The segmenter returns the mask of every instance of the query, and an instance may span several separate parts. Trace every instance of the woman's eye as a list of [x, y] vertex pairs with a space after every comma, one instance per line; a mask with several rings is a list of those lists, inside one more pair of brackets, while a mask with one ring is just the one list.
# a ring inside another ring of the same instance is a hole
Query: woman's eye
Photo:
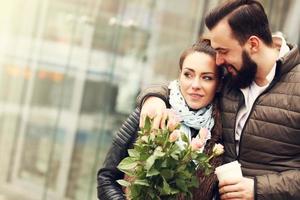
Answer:
[[206, 80], [213, 80], [213, 77], [208, 76], [204, 76], [203, 79]]
[[193, 76], [189, 73], [184, 73], [184, 76], [188, 78], [191, 78]]

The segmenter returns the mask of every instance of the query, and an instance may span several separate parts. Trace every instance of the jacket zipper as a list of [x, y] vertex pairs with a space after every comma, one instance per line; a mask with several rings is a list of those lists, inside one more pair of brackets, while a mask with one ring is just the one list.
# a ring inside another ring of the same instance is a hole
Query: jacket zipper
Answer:
[[[254, 102], [250, 112], [242, 129], [241, 134], [239, 145], [237, 156], [237, 160], [241, 159], [240, 158], [240, 154], [241, 146], [243, 138], [243, 133], [245, 128], [252, 113], [256, 105], [259, 98], [270, 90], [278, 80], [279, 78], [278, 73], [275, 73], [275, 74], [274, 78], [270, 84], [266, 89], [266, 90], [261, 93], [256, 99]], [[277, 67], [276, 72], [282, 64], [279, 62], [277, 62]], [[236, 116], [235, 121], [235, 125], [234, 127], [236, 127], [236, 123], [237, 113]], [[241, 106], [242, 105], [239, 105], [239, 110]], [[235, 133], [235, 128], [234, 129], [234, 135]], [[239, 111], [238, 109], [237, 114]], [[241, 104], [241, 102], [238, 103]], [[236, 146], [236, 141], [235, 144]], [[235, 138], [235, 135], [234, 136]]]
[[[233, 133], [234, 145], [234, 152], [235, 150], [237, 161], [239, 157], [239, 152], [240, 151], [236, 152], [237, 141], [235, 140], [236, 130], [236, 126], [237, 116], [240, 109], [242, 105], [243, 100], [244, 102], [244, 97], [242, 93], [242, 99], [239, 99], [237, 112], [235, 114], [234, 129]], [[240, 144], [241, 142], [240, 140], [239, 147], [240, 149]], [[240, 139], [241, 141], [241, 138]]]
[[247, 123], [248, 123], [250, 117], [254, 109], [254, 107], [255, 107], [258, 100], [260, 96], [264, 94], [266, 92], [264, 92], [258, 96], [254, 102], [250, 112], [247, 119], [246, 120], [246, 121], [242, 129], [241, 134], [239, 145], [239, 146], [238, 150], [239, 149], [237, 157], [237, 160], [239, 160], [240, 156], [241, 143], [242, 143], [244, 133], [243, 135], [243, 133]]

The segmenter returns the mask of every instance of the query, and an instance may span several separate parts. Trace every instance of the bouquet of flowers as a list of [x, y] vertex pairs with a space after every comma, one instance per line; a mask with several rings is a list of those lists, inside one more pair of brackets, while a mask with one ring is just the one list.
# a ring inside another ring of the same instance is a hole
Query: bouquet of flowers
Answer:
[[[183, 195], [186, 199], [191, 199], [192, 195], [190, 191], [193, 187], [198, 187], [197, 177], [195, 175], [197, 170], [202, 169], [206, 175], [212, 172], [212, 167], [209, 163], [210, 159], [223, 153], [223, 146], [219, 144], [215, 145], [212, 155], [207, 155], [202, 152], [204, 143], [201, 137], [194, 138], [190, 141], [186, 134], [179, 131], [180, 126], [178, 122], [171, 123], [167, 128], [155, 130], [151, 128], [153, 120], [146, 116], [145, 126], [138, 132], [138, 136], [133, 149], [128, 150], [129, 156], [123, 159], [118, 166], [118, 169], [125, 173], [128, 178], [116, 181], [127, 189], [127, 199], [135, 200], [148, 199], [146, 200], [176, 199], [177, 195]], [[199, 135], [205, 134], [206, 129], [201, 129]]]

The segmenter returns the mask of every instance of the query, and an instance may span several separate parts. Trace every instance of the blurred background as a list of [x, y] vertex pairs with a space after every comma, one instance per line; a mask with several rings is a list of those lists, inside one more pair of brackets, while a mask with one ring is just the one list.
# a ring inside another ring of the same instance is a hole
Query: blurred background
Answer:
[[[123, 121], [134, 108], [136, 96], [143, 87], [150, 84], [165, 82], [176, 77], [178, 70], [178, 60], [181, 52], [206, 31], [203, 21], [205, 13], [221, 1], [218, 0], [18, 0], [1, 1], [0, 13], [0, 200], [89, 200], [96, 199], [96, 172], [101, 166], [114, 134]], [[264, 0], [263, 3], [268, 14], [273, 32], [282, 31], [289, 42], [300, 44], [300, 14], [300, 0]]]

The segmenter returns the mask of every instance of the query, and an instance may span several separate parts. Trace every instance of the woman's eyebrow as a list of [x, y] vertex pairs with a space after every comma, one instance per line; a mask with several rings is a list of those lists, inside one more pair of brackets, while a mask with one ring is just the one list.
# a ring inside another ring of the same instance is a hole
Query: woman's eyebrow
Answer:
[[195, 70], [191, 68], [187, 67], [184, 67], [182, 68], [190, 71], [193, 71], [194, 73]]

